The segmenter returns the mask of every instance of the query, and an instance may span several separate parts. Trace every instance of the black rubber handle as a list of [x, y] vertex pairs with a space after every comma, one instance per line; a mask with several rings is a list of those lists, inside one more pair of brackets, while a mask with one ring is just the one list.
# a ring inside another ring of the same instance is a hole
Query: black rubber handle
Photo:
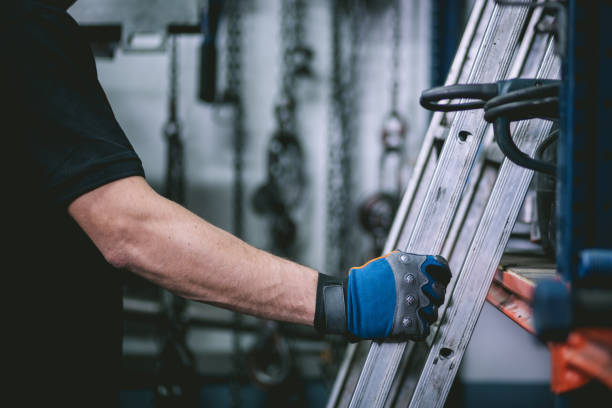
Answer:
[[498, 117], [494, 123], [494, 132], [497, 143], [504, 154], [509, 160], [522, 167], [552, 175], [556, 175], [556, 166], [544, 161], [533, 159], [518, 148], [511, 137], [510, 128], [510, 121], [505, 117]]
[[526, 87], [521, 89], [515, 89], [501, 94], [491, 99], [486, 103], [485, 108], [492, 108], [501, 105], [513, 102], [523, 101], [546, 98], [549, 97], [558, 97], [560, 90], [560, 81], [554, 80], [539, 80], [543, 84]]
[[512, 121], [536, 118], [553, 119], [557, 119], [559, 116], [558, 106], [559, 102], [560, 81], [542, 80], [546, 81], [544, 84], [511, 91], [495, 97], [489, 100], [484, 107], [485, 113], [484, 118], [489, 122], [494, 122], [497, 117], [504, 116]]
[[[498, 92], [497, 84], [491, 83], [483, 84], [459, 84], [432, 88], [424, 91], [421, 95], [420, 100], [420, 105], [429, 110], [446, 112], [476, 109], [482, 108], [488, 100], [496, 96]], [[470, 101], [459, 103], [437, 103], [445, 100], [449, 101], [453, 99], [475, 99], [475, 101]]]
[[485, 110], [484, 119], [488, 122], [492, 123], [499, 117], [504, 117], [511, 121], [526, 120], [536, 118], [551, 120], [556, 120], [559, 116], [559, 99], [556, 97], [548, 97], [537, 100], [521, 101], [512, 102], [490, 108], [488, 102], [485, 106]]
[[554, 176], [556, 175], [556, 166], [548, 162], [532, 158], [518, 148], [511, 137], [510, 128], [510, 121], [516, 121], [537, 118], [553, 120], [559, 118], [559, 98], [560, 80], [545, 80], [513, 79], [515, 80], [500, 81], [500, 95], [490, 99], [484, 106], [484, 117], [486, 121], [494, 124], [494, 134], [499, 147], [509, 160], [520, 166]]

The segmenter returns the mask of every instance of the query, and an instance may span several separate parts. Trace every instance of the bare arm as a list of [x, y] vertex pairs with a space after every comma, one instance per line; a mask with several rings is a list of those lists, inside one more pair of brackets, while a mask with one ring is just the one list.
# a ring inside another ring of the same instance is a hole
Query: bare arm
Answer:
[[107, 184], [77, 198], [69, 207], [69, 212], [110, 263], [117, 267], [126, 268], [183, 297], [209, 303], [266, 318], [312, 325], [314, 316], [317, 280], [317, 271], [254, 248], [228, 233], [208, 223], [179, 205], [168, 200], [154, 192], [142, 177], [130, 177]]

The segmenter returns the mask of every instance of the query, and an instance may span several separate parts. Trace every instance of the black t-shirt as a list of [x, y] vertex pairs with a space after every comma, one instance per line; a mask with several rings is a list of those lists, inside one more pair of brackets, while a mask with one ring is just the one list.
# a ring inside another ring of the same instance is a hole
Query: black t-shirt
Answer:
[[8, 314], [4, 339], [8, 344], [10, 385], [23, 387], [19, 406], [28, 406], [27, 401], [39, 397], [48, 403], [44, 406], [111, 406], [117, 404], [121, 346], [121, 272], [112, 268], [67, 212], [68, 205], [77, 197], [109, 182], [129, 176], [144, 174], [140, 161], [118, 124], [98, 80], [93, 56], [76, 23], [63, 9], [70, 1], [34, 1], [23, 0], [11, 4], [2, 18], [3, 58], [2, 87], [7, 105], [4, 109], [4, 152], [12, 170], [5, 178], [5, 233], [10, 242], [5, 245], [5, 269], [3, 273], [4, 312]]

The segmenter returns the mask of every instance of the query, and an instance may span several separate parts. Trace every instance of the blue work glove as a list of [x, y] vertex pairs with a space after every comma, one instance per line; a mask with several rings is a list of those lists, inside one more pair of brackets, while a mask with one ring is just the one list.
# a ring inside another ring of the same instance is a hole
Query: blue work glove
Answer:
[[360, 267], [351, 268], [348, 276], [343, 282], [323, 274], [319, 274], [314, 325], [322, 333], [347, 335], [351, 339], [369, 339], [422, 340], [428, 336], [430, 325], [438, 319], [438, 307], [444, 302], [445, 292], [451, 276], [447, 261], [442, 256], [422, 255], [394, 251], [386, 255], [372, 260]]

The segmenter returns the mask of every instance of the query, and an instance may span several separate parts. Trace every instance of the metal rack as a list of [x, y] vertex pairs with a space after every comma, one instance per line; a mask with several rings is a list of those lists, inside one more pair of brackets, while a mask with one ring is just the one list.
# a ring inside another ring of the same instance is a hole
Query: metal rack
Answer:
[[[565, 342], [547, 342], [551, 355], [551, 389], [556, 395], [575, 390], [594, 379], [612, 389], [612, 330], [600, 328], [580, 328], [571, 332]], [[546, 257], [535, 254], [506, 254], [502, 260], [487, 295], [486, 300], [525, 330], [536, 335], [533, 312], [533, 297], [535, 288], [538, 282], [558, 277], [556, 266]]]

